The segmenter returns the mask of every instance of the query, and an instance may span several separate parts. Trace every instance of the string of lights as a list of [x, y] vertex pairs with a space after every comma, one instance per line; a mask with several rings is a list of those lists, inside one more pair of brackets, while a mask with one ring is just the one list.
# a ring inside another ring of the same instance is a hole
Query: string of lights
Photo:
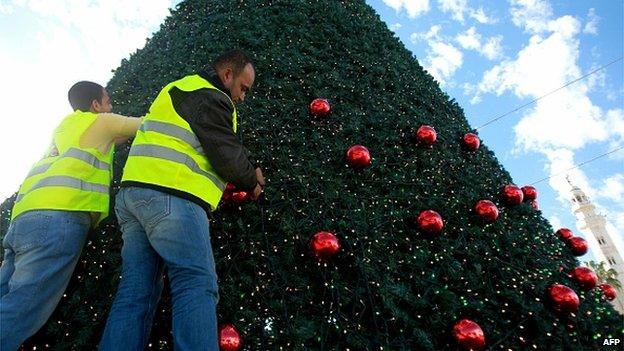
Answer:
[[532, 183], [530, 184], [533, 185], [542, 182], [561, 175], [572, 170], [583, 166], [603, 157], [616, 152], [620, 150], [624, 149], [624, 145], [623, 145], [619, 147], [585, 161], [571, 167], [567, 169], [550, 176], [543, 178]]

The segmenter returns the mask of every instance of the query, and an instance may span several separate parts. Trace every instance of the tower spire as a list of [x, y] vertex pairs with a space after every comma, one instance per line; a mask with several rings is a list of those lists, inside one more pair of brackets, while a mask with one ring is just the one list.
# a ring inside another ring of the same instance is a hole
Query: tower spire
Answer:
[[[580, 230], [587, 236], [593, 236], [599, 244], [599, 251], [605, 257], [607, 269], [612, 267], [618, 274], [617, 278], [620, 282], [624, 281], [624, 262], [606, 228], [606, 220], [604, 216], [596, 212], [596, 207], [582, 190], [578, 187], [572, 184], [568, 175], [566, 179], [571, 186], [571, 200], [573, 211], [577, 218], [577, 223]], [[624, 314], [624, 295], [621, 291], [613, 302], [614, 307], [620, 312]]]

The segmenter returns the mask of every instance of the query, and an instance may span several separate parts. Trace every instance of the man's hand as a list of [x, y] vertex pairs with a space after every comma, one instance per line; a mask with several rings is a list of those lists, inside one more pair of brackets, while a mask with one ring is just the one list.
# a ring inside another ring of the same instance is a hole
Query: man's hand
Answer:
[[263, 191], [263, 189], [260, 185], [259, 182], [254, 189], [250, 196], [253, 201], [256, 201], [261, 195]]
[[256, 171], [256, 175], [258, 184], [262, 187], [266, 186], [265, 185], [265, 180], [261, 169], [259, 167], [254, 171]]

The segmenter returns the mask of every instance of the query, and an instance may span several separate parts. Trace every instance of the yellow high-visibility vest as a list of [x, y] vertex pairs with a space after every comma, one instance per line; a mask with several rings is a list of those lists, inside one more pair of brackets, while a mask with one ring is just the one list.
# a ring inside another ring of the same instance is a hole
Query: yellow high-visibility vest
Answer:
[[27, 211], [41, 209], [80, 211], [99, 213], [99, 220], [105, 218], [109, 211], [109, 192], [114, 146], [105, 154], [94, 148], [86, 148], [80, 147], [80, 139], [83, 134], [93, 123], [97, 118], [97, 114], [78, 110], [66, 117], [54, 131], [52, 144], [44, 157], [33, 166], [20, 188], [12, 212], [12, 219]]
[[218, 175], [204, 153], [201, 144], [189, 125], [175, 110], [169, 92], [174, 87], [186, 92], [207, 88], [217, 90], [227, 96], [233, 107], [232, 120], [234, 133], [237, 128], [237, 115], [235, 106], [229, 96], [198, 75], [189, 75], [164, 87], [151, 105], [149, 112], [145, 117], [132, 144], [122, 177], [122, 182], [129, 181], [155, 185], [184, 192], [194, 196], [209, 204], [212, 210], [216, 210], [227, 183]]

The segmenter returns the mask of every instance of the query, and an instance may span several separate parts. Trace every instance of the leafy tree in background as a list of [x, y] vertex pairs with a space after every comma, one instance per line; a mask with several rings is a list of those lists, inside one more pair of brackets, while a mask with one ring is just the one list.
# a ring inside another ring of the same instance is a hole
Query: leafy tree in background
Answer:
[[585, 262], [585, 264], [595, 272], [598, 277], [600, 283], [606, 283], [612, 286], [618, 290], [622, 292], [622, 286], [618, 278], [618, 274], [616, 270], [612, 268], [607, 269], [605, 266], [605, 262], [601, 261], [600, 263], [593, 261]]
[[[254, 0], [238, 1], [190, 0], [182, 2], [143, 48], [122, 61], [108, 85], [117, 112], [142, 116], [159, 90], [170, 81], [196, 71], [220, 53], [235, 46], [246, 51], [256, 60], [256, 84], [239, 111], [241, 137], [268, 177], [264, 201], [212, 213], [211, 232], [220, 285], [219, 323], [232, 323], [240, 332], [247, 350], [458, 350], [452, 336], [453, 323], [465, 317], [478, 323], [484, 331], [488, 350], [597, 350], [605, 337], [622, 337], [621, 318], [596, 290], [582, 292], [566, 275], [579, 262], [556, 236], [547, 221], [527, 204], [505, 207], [499, 197], [501, 187], [513, 181], [485, 145], [472, 153], [461, 149], [460, 138], [471, 129], [459, 105], [446, 94], [363, 0]], [[98, 343], [120, 274], [121, 237], [114, 219], [93, 232], [65, 296], [47, 325], [27, 343], [27, 348], [93, 350]], [[582, 301], [575, 315], [560, 316], [544, 305], [544, 292], [555, 282], [574, 288]], [[170, 299], [165, 291], [152, 330], [149, 349], [171, 349]], [[309, 241], [317, 231], [332, 231], [341, 241], [341, 252], [327, 261], [319, 261], [310, 254]], [[423, 236], [412, 225], [419, 212], [431, 209], [440, 213], [446, 223], [441, 235], [433, 237]], [[372, 166], [358, 170], [346, 166], [345, 151], [354, 144], [366, 145], [373, 157]], [[482, 224], [473, 213], [474, 204], [483, 198], [496, 202], [501, 214], [493, 224]], [[439, 138], [431, 148], [419, 146], [412, 139], [415, 130], [423, 124], [434, 126]], [[328, 98], [333, 110], [328, 118], [315, 118], [308, 113], [309, 102], [318, 97]], [[128, 145], [117, 150], [115, 165], [117, 181], [128, 150]], [[11, 201], [3, 206], [4, 231]]]

